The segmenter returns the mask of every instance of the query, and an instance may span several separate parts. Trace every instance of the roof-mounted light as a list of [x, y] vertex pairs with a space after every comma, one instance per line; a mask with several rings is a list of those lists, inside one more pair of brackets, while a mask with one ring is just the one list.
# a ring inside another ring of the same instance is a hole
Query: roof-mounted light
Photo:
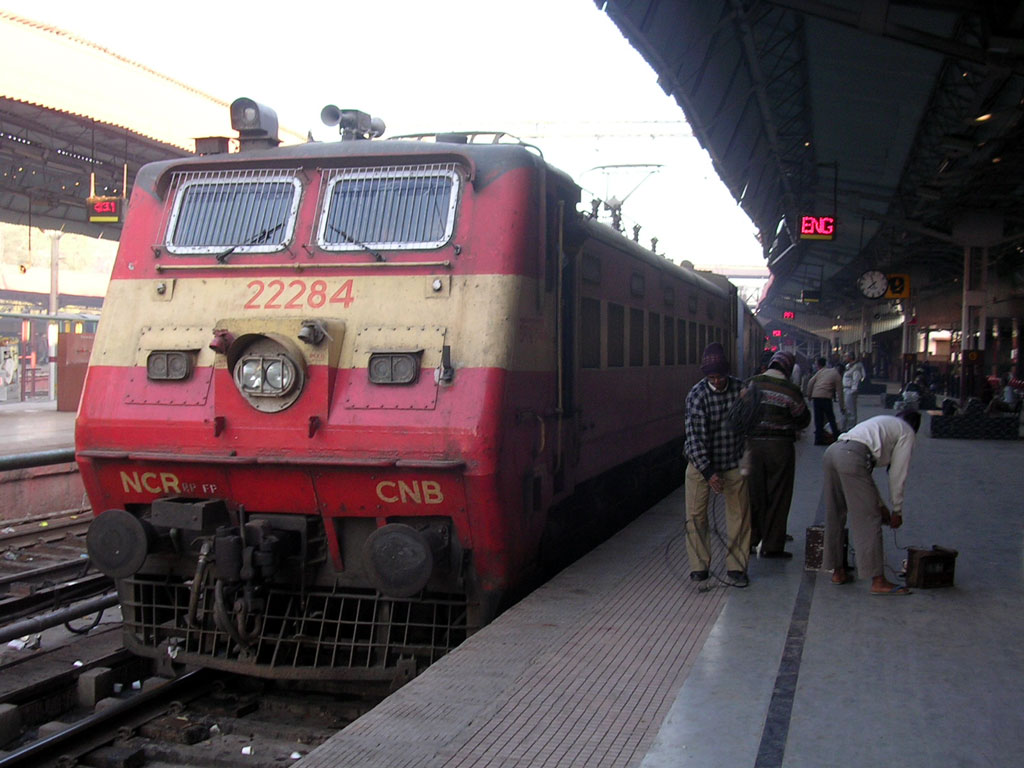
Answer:
[[370, 139], [379, 137], [385, 132], [386, 126], [382, 119], [370, 115], [359, 110], [347, 109], [341, 109], [331, 103], [321, 110], [321, 119], [324, 124], [329, 126], [338, 125], [343, 140], [364, 139]]
[[251, 99], [243, 97], [235, 100], [230, 106], [231, 122], [232, 128], [239, 132], [240, 147], [243, 152], [248, 149], [276, 147], [281, 143], [278, 134], [278, 119], [274, 110], [258, 103]]

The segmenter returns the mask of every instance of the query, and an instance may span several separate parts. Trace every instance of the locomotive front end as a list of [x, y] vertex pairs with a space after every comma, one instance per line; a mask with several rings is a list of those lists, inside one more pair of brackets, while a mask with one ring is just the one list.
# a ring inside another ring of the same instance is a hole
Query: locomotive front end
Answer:
[[[507, 354], [507, 317], [517, 299], [517, 282], [458, 273], [457, 258], [473, 240], [471, 162], [451, 149], [356, 141], [270, 149], [277, 143], [254, 127], [242, 135], [243, 152], [149, 165], [138, 175], [88, 374], [76, 431], [79, 466], [97, 516], [87, 538], [92, 562], [117, 580], [128, 646], [137, 653], [180, 663], [279, 678], [403, 680], [452, 648], [490, 615], [509, 578], [506, 521], [487, 517], [504, 492], [497, 453], [503, 423], [498, 406]], [[511, 225], [487, 247], [521, 237]]]

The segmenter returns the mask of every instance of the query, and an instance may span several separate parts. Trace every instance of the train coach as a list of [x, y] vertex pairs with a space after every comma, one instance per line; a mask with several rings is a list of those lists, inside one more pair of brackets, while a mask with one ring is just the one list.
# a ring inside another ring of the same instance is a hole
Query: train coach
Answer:
[[658, 478], [680, 483], [684, 397], [699, 374], [700, 351], [714, 339], [734, 350], [736, 361], [759, 358], [759, 330], [733, 289], [652, 253], [578, 209], [581, 189], [528, 146], [457, 134], [414, 140], [374, 140], [384, 126], [360, 111], [324, 109], [343, 140], [280, 147], [274, 112], [246, 98], [230, 108], [241, 151], [226, 153], [226, 139], [204, 155], [146, 165], [137, 175], [76, 421], [77, 460], [96, 517], [86, 540], [93, 564], [116, 580], [128, 648], [155, 659], [282, 679], [404, 681], [484, 624], [583, 532], [615, 521], [616, 506], [600, 500], [629, 498]]

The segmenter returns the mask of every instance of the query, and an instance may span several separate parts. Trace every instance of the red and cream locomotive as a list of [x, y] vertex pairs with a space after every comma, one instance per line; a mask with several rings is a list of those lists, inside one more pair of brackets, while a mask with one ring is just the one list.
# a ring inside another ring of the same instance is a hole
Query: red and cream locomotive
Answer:
[[486, 622], [537, 572], [537, 562], [596, 521], [595, 497], [642, 487], [653, 474], [667, 471], [679, 482], [685, 392], [697, 380], [700, 351], [712, 339], [756, 360], [762, 338], [733, 290], [654, 254], [577, 209], [581, 189], [524, 144], [474, 142], [466, 135], [440, 135], [431, 140], [372, 140], [384, 126], [360, 111], [324, 109], [342, 132], [343, 141], [278, 147], [274, 113], [246, 98], [231, 105], [241, 150], [149, 164], [137, 176], [93, 352], [76, 426], [77, 458], [96, 517], [87, 538], [93, 564], [117, 580], [127, 646], [143, 655], [275, 678], [405, 679]]

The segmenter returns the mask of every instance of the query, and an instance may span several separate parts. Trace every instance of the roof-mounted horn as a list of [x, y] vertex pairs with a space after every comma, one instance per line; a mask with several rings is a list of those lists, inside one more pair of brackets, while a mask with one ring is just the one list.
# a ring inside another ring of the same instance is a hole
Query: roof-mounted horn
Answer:
[[385, 132], [386, 127], [382, 119], [373, 117], [363, 111], [348, 109], [341, 109], [330, 103], [321, 110], [321, 119], [324, 124], [329, 126], [338, 125], [342, 140], [367, 139], [377, 138]]

